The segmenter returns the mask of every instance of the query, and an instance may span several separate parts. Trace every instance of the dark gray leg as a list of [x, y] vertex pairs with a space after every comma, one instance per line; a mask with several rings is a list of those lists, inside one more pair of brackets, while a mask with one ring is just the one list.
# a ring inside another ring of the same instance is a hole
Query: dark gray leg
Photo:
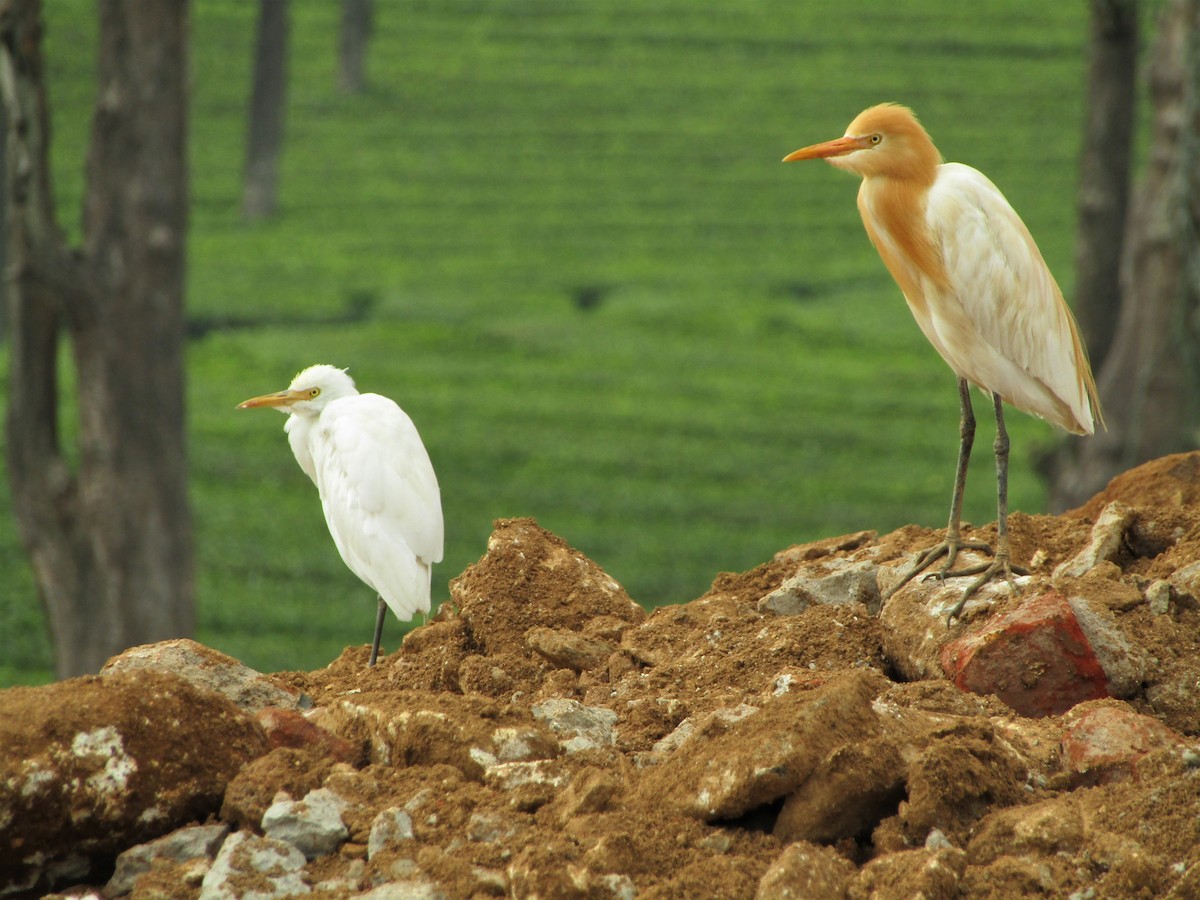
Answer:
[[381, 641], [383, 626], [387, 609], [385, 602], [381, 596], [378, 601], [378, 605], [377, 616], [372, 647], [368, 665], [373, 667], [377, 660]]

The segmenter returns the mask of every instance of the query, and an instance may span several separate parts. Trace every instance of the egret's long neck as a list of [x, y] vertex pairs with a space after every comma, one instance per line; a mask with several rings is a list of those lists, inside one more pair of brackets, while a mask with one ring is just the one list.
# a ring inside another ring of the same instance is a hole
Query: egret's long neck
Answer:
[[949, 282], [940, 248], [934, 240], [926, 218], [927, 198], [930, 184], [923, 179], [898, 178], [882, 175], [864, 177], [858, 196], [858, 206], [867, 232], [889, 271], [912, 306], [923, 305], [922, 278], [940, 287], [948, 287]]

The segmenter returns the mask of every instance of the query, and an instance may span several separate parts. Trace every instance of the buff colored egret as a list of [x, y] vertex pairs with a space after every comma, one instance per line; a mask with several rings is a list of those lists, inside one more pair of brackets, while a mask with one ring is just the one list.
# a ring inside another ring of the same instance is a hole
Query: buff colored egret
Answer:
[[[803, 148], [786, 156], [784, 162], [819, 158], [862, 177], [857, 203], [867, 234], [900, 288], [919, 327], [957, 376], [961, 411], [960, 446], [946, 540], [920, 553], [900, 578], [897, 588], [945, 556], [939, 576], [977, 575], [947, 617], [951, 620], [979, 587], [999, 574], [1016, 588], [1007, 531], [1007, 488], [1009, 441], [1003, 419], [1003, 401], [1076, 434], [1092, 434], [1096, 423], [1103, 423], [1093, 375], [1072, 314], [1028, 230], [999, 190], [980, 172], [963, 164], [945, 163], [923, 127], [907, 107], [883, 103], [863, 111], [850, 124], [843, 137]], [[962, 540], [960, 523], [963, 494], [975, 427], [969, 389], [972, 383], [991, 396], [996, 422], [998, 534], [992, 562], [957, 570], [952, 569], [962, 547], [993, 553], [986, 543]]]
[[369, 666], [376, 664], [387, 607], [402, 621], [430, 610], [431, 568], [443, 556], [443, 520], [438, 483], [430, 460], [412, 420], [390, 399], [373, 393], [361, 394], [346, 371], [323, 363], [302, 370], [284, 391], [247, 399], [238, 408], [272, 407], [290, 416], [284, 428], [297, 461], [318, 489], [329, 531], [345, 564], [380, 596]]

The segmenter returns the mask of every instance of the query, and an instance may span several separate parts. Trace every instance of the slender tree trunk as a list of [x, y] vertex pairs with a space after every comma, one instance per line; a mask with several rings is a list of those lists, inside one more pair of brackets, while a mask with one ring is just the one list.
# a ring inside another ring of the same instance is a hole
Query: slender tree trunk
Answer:
[[339, 88], [343, 93], [354, 94], [361, 92], [365, 85], [365, 64], [373, 17], [373, 0], [343, 0], [342, 5], [339, 47]]
[[1143, 461], [1193, 446], [1200, 417], [1200, 367], [1197, 355], [1200, 344], [1200, 218], [1200, 0], [1172, 0], [1163, 9], [1150, 69], [1153, 122], [1150, 160], [1131, 215], [1122, 266], [1122, 303], [1112, 347], [1097, 377], [1109, 431], [1071, 443], [1056, 463], [1058, 476], [1053, 483], [1052, 502], [1059, 508], [1081, 504], [1116, 474]]
[[279, 165], [283, 145], [286, 97], [287, 60], [289, 37], [289, 0], [260, 0], [251, 102], [249, 116], [243, 196], [243, 214], [248, 220], [255, 221], [274, 215], [278, 204]]
[[1076, 300], [1074, 308], [1094, 366], [1101, 367], [1111, 344], [1121, 300], [1119, 273], [1128, 209], [1136, 98], [1140, 0], [1091, 0], [1090, 58], [1078, 209], [1079, 227], [1076, 250]]
[[[88, 160], [83, 253], [70, 251], [56, 223], [48, 164], [49, 138], [41, 38], [41, 0], [6, 0], [0, 7], [0, 75], [8, 133], [7, 162], [10, 341], [10, 394], [6, 427], [14, 510], [52, 630], [56, 671], [61, 677], [95, 671], [110, 655], [138, 643], [190, 634], [194, 628], [190, 515], [187, 503], [182, 374], [184, 249], [186, 229], [186, 4], [175, 0], [146, 0], [135, 7], [117, 0], [99, 1], [99, 85]], [[58, 434], [58, 351], [64, 331], [72, 346], [79, 392], [80, 428], [79, 469], [72, 472]]]

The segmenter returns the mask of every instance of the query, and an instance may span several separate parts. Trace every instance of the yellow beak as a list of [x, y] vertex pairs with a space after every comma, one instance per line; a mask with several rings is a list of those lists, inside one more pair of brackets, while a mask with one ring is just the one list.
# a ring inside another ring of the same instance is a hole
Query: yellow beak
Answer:
[[288, 406], [308, 396], [305, 392], [288, 390], [278, 392], [248, 399], [238, 404], [237, 409], [265, 407], [279, 408]]
[[809, 146], [795, 151], [784, 157], [783, 161], [788, 162], [812, 159], [833, 157], [845, 155], [868, 146], [865, 139], [848, 136]]

